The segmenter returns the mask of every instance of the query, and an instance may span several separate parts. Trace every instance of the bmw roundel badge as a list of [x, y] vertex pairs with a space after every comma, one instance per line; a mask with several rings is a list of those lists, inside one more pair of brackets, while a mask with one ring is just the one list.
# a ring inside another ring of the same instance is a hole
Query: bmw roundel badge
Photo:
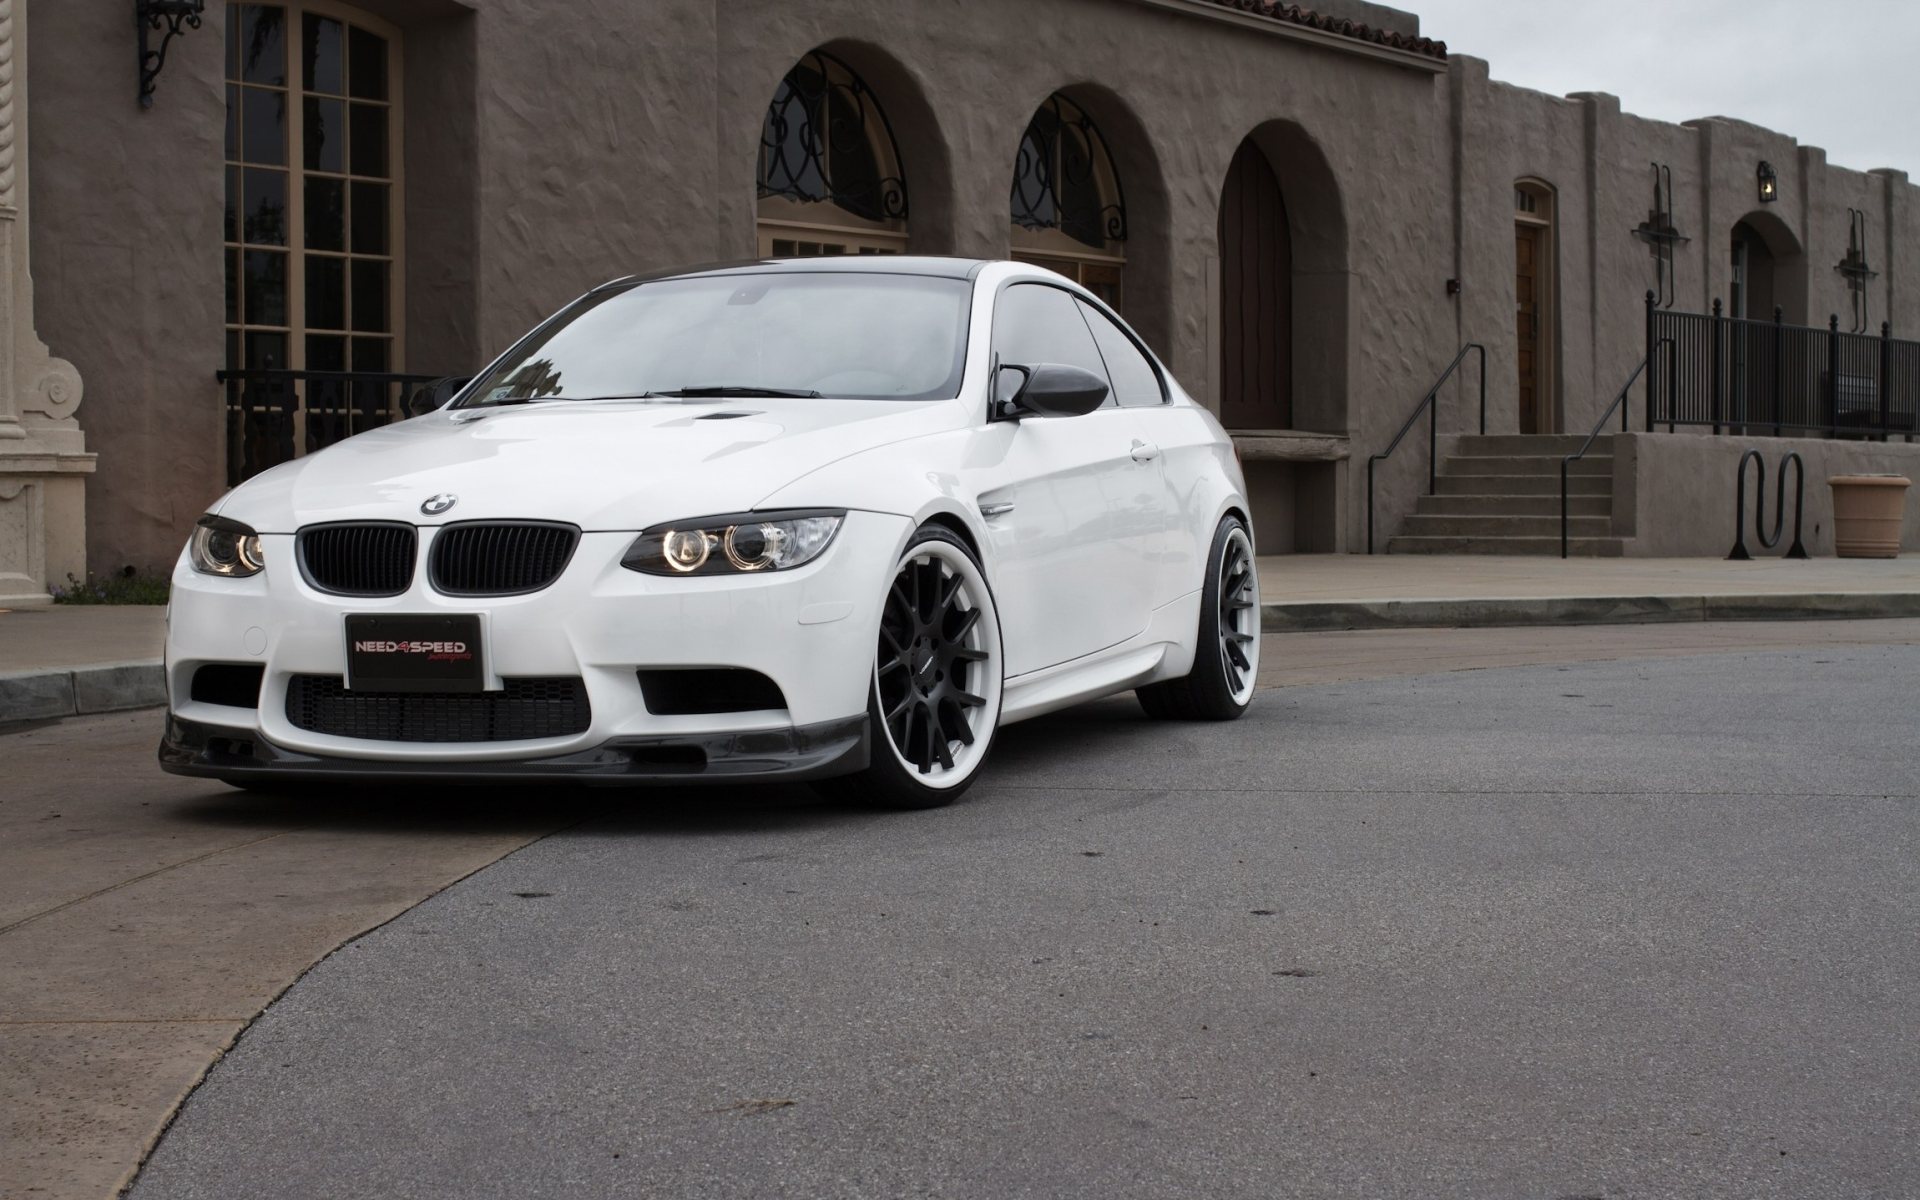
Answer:
[[423, 514], [430, 515], [438, 515], [449, 511], [457, 502], [458, 497], [451, 493], [441, 493], [430, 497], [421, 504], [420, 509]]

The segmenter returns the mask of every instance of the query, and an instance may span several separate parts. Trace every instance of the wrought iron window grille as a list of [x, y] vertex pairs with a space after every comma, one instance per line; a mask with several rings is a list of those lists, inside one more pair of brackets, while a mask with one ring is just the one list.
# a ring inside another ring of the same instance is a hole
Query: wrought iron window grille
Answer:
[[1652, 163], [1653, 181], [1653, 205], [1646, 220], [1632, 231], [1633, 236], [1649, 245], [1655, 264], [1656, 303], [1662, 308], [1672, 308], [1676, 298], [1674, 282], [1674, 251], [1676, 246], [1691, 240], [1678, 231], [1672, 220], [1672, 185], [1670, 168], [1658, 163]]
[[[158, 76], [163, 68], [167, 51], [172, 40], [187, 30], [200, 28], [204, 9], [204, 0], [134, 0], [137, 37], [138, 69], [138, 103], [143, 110], [151, 109]], [[149, 33], [163, 31], [157, 47], [150, 44]]]
[[904, 220], [908, 214], [908, 193], [892, 128], [872, 89], [843, 61], [819, 50], [805, 55], [778, 85], [764, 121], [759, 156], [758, 193], [760, 197], [779, 196], [802, 202], [830, 202], [856, 216], [875, 221]]
[[1846, 255], [1834, 268], [1845, 278], [1850, 295], [1851, 313], [1850, 333], [1865, 333], [1870, 327], [1868, 309], [1867, 282], [1879, 274], [1870, 268], [1866, 255], [1866, 212], [1849, 207], [1849, 245]]
[[[1010, 194], [1012, 223], [1029, 230], [1055, 229], [1092, 248], [1104, 249], [1109, 242], [1125, 242], [1128, 232], [1124, 197], [1107, 143], [1087, 113], [1057, 92], [1043, 103], [1030, 122], [1020, 144]], [[1111, 186], [1111, 200], [1102, 193], [1101, 171]]]

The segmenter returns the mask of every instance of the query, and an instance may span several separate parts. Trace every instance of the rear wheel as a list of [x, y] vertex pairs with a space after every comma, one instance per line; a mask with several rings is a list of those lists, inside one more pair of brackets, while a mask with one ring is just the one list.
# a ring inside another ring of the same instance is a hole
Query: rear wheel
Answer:
[[930, 808], [952, 803], [972, 784], [987, 756], [999, 718], [1003, 675], [1000, 629], [993, 597], [973, 552], [944, 526], [928, 525], [917, 531], [901, 558], [884, 603], [869, 688], [870, 765], [864, 772], [828, 782], [829, 790], [863, 802], [894, 808]]
[[1238, 718], [1248, 709], [1255, 689], [1260, 643], [1258, 582], [1251, 541], [1243, 521], [1231, 515], [1222, 520], [1213, 539], [1203, 593], [1194, 664], [1187, 676], [1141, 687], [1135, 692], [1143, 709], [1153, 718], [1181, 720], [1226, 720]]

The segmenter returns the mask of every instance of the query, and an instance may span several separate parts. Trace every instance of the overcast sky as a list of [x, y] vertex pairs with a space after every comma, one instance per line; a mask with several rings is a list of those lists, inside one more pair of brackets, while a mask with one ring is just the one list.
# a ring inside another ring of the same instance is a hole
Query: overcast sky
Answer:
[[1676, 122], [1712, 114], [1741, 118], [1826, 149], [1830, 162], [1857, 169], [1896, 167], [1920, 179], [1920, 65], [1913, 56], [1920, 43], [1920, 0], [1393, 0], [1393, 6], [1419, 13], [1422, 34], [1446, 41], [1449, 51], [1489, 60], [1492, 77], [1557, 95], [1596, 90], [1618, 95], [1626, 112]]

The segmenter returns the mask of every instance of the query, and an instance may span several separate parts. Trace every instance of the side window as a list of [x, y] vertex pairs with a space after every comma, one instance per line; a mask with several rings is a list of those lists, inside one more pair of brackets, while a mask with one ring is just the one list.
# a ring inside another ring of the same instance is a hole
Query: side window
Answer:
[[1159, 405], [1167, 400], [1159, 375], [1151, 362], [1124, 331], [1098, 309], [1078, 301], [1103, 358], [1113, 391], [1113, 398], [1123, 407]]
[[[994, 316], [994, 348], [1002, 363], [1024, 365], [1055, 363], [1080, 367], [1108, 380], [1105, 363], [1073, 296], [1064, 290], [1040, 284], [1012, 284], [999, 295]], [[1111, 391], [1104, 406], [1113, 407], [1115, 400]]]

